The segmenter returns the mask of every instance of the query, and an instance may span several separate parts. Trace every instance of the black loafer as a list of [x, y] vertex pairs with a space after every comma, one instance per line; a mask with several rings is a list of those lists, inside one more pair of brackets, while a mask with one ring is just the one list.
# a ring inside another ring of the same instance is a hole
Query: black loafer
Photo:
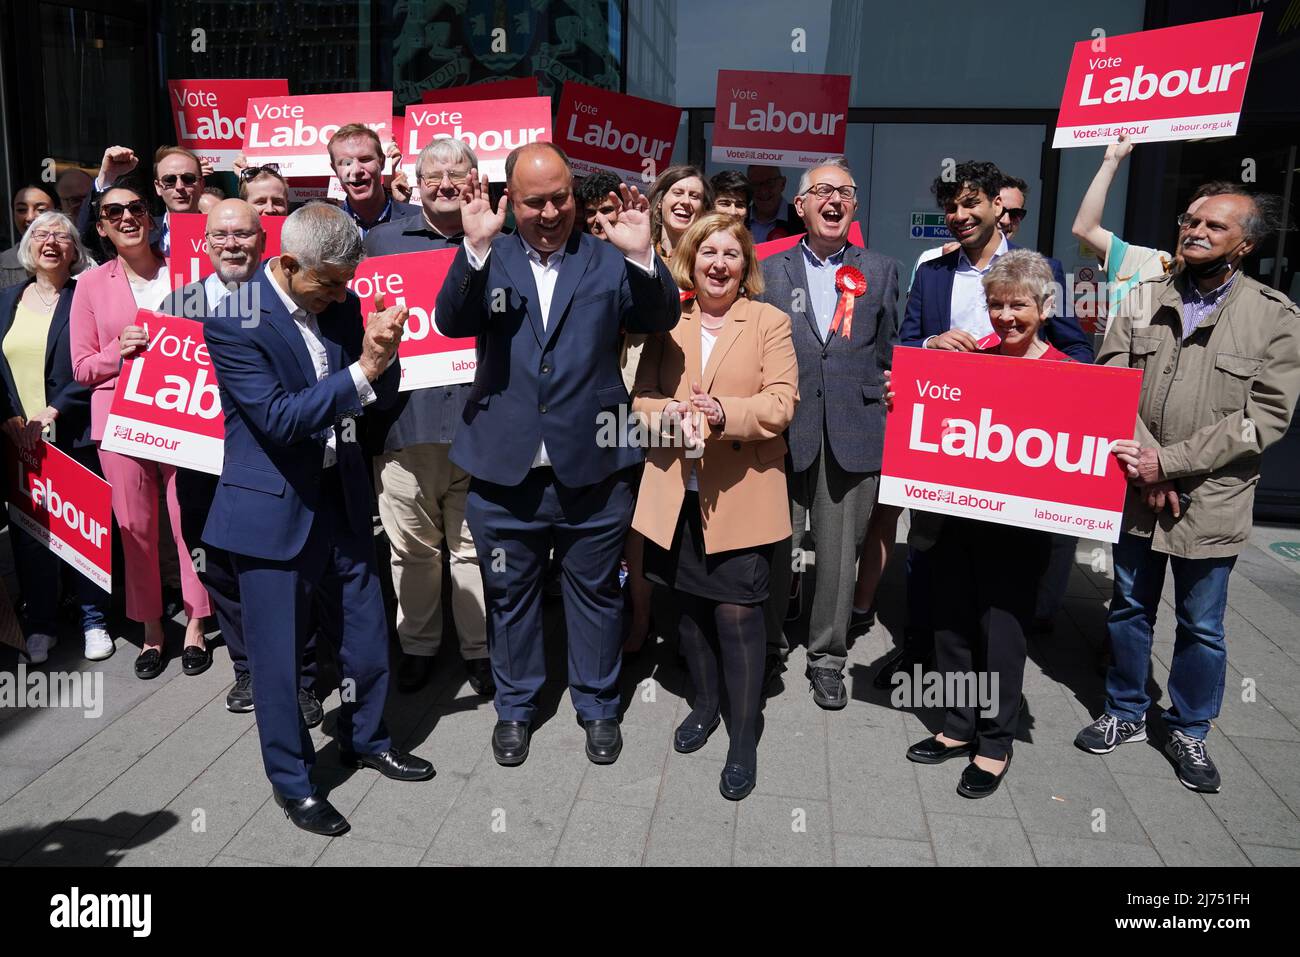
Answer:
[[613, 764], [621, 753], [622, 743], [621, 731], [617, 719], [594, 719], [583, 722], [586, 733], [586, 755], [595, 764]]
[[490, 659], [484, 658], [467, 661], [466, 666], [468, 677], [468, 683], [473, 691], [480, 696], [487, 698], [494, 696], [496, 688], [492, 673]]
[[816, 667], [807, 669], [806, 673], [809, 680], [814, 702], [820, 707], [827, 710], [838, 710], [845, 707], [848, 699], [841, 672], [837, 669]]
[[165, 669], [161, 653], [158, 649], [145, 649], [137, 658], [134, 667], [136, 677], [143, 680], [155, 679]]
[[426, 760], [402, 751], [391, 746], [388, 750], [374, 754], [363, 755], [340, 750], [340, 761], [345, 767], [362, 768], [370, 768], [378, 771], [385, 777], [400, 781], [423, 781], [433, 778], [436, 772], [431, 763]]
[[691, 753], [699, 750], [704, 746], [711, 735], [718, 727], [721, 721], [720, 714], [715, 714], [712, 719], [707, 725], [696, 722], [689, 718], [677, 728], [674, 734], [674, 749], [679, 753]]
[[530, 729], [528, 722], [499, 720], [496, 724], [492, 736], [492, 746], [494, 757], [498, 764], [509, 767], [522, 764], [528, 756], [529, 750]]
[[275, 801], [284, 811], [286, 817], [296, 826], [308, 832], [328, 837], [333, 837], [347, 832], [351, 827], [346, 819], [325, 799], [314, 795], [301, 799], [287, 799], [275, 793]]
[[183, 649], [181, 661], [183, 673], [188, 676], [197, 676], [208, 670], [213, 661], [212, 652], [206, 647], [188, 646]]
[[972, 799], [984, 798], [994, 793], [998, 788], [1005, 777], [1010, 765], [1010, 754], [1001, 772], [995, 775], [979, 767], [972, 762], [964, 769], [957, 786], [957, 791], [961, 796]]
[[720, 775], [719, 788], [720, 792], [724, 798], [734, 801], [742, 800], [750, 794], [756, 785], [756, 771], [736, 764], [727, 764]]
[[421, 656], [403, 653], [398, 669], [398, 690], [402, 693], [410, 693], [420, 690], [427, 682], [433, 670], [435, 658], [431, 656]]
[[300, 688], [298, 695], [298, 702], [303, 719], [307, 728], [312, 729], [318, 726], [322, 723], [324, 715], [322, 704], [310, 690]]
[[965, 756], [969, 759], [974, 756], [974, 744], [970, 743], [961, 746], [949, 747], [938, 741], [935, 737], [931, 736], [909, 747], [906, 753], [906, 757], [913, 762], [925, 764], [939, 764], [957, 756]]

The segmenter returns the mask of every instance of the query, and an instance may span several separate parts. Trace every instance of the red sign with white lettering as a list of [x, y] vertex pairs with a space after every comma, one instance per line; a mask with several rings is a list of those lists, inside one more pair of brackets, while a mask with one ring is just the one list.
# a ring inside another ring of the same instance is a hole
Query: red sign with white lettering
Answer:
[[[188, 284], [202, 280], [215, 271], [209, 252], [206, 235], [207, 214], [197, 213], [182, 214], [171, 213], [169, 219], [171, 242], [168, 264], [173, 289], [179, 289]], [[262, 259], [279, 256], [281, 234], [286, 216], [261, 216], [260, 221], [266, 237]]]
[[1124, 133], [1134, 142], [1191, 139], [1235, 134], [1243, 100], [1262, 12], [1124, 35], [1080, 41], [1075, 45], [1063, 94], [1053, 145], [1057, 148], [1107, 145]]
[[755, 164], [811, 168], [844, 153], [851, 77], [844, 75], [718, 70], [712, 157], [713, 161], [731, 164]]
[[[798, 245], [806, 234], [803, 233], [779, 239], [756, 244], [755, 249], [756, 258], [761, 261]], [[846, 240], [851, 244], [860, 247], [866, 246], [859, 222], [855, 221], [850, 225]]]
[[140, 309], [134, 322], [145, 329], [149, 344], [144, 352], [122, 363], [100, 447], [122, 454], [220, 475], [224, 449], [224, 422], [216, 377], [204, 340], [202, 322]]
[[424, 104], [535, 97], [539, 95], [539, 85], [536, 77], [524, 77], [477, 84], [422, 91], [421, 100]]
[[107, 482], [43, 439], [31, 450], [20, 449], [6, 437], [5, 495], [11, 521], [105, 591], [112, 592], [111, 555], [111, 487]]
[[405, 305], [409, 313], [399, 351], [402, 391], [467, 382], [474, 378], [477, 357], [475, 338], [448, 338], [437, 330], [434, 314], [437, 296], [458, 250], [450, 249], [372, 257], [363, 260], [349, 286], [360, 297], [362, 315], [367, 316], [375, 310], [374, 302], [377, 295], [383, 294], [386, 307]]
[[261, 97], [249, 99], [247, 106], [247, 122], [243, 150], [249, 165], [259, 165], [269, 162], [278, 163], [283, 176], [328, 176], [332, 173], [327, 148], [330, 137], [342, 126], [351, 123], [361, 123], [373, 129], [384, 144], [392, 139], [391, 120], [392, 92], [367, 92], [362, 93]]
[[595, 87], [565, 82], [556, 121], [557, 143], [569, 157], [575, 174], [588, 175], [599, 172], [611, 172], [630, 186], [635, 185], [644, 192], [670, 163], [682, 115], [679, 108]]
[[230, 170], [244, 143], [247, 123], [247, 103], [250, 98], [287, 96], [289, 91], [287, 79], [214, 79], [210, 80], [168, 80], [169, 102], [178, 144], [194, 152], [203, 160], [207, 160], [214, 170]]
[[479, 171], [493, 181], [504, 181], [505, 158], [517, 147], [534, 142], [551, 140], [551, 106], [549, 97], [520, 98], [412, 105], [406, 108], [402, 147], [404, 165], [409, 179], [414, 183], [416, 162], [422, 149], [435, 138], [446, 137], [462, 140], [474, 151], [479, 162]]
[[1133, 437], [1142, 378], [1141, 371], [1069, 362], [899, 347], [893, 353], [892, 389], [895, 394], [893, 411], [888, 412], [879, 500], [888, 504], [1114, 542], [1118, 540], [1127, 485], [1121, 466], [1110, 451], [1112, 442]]

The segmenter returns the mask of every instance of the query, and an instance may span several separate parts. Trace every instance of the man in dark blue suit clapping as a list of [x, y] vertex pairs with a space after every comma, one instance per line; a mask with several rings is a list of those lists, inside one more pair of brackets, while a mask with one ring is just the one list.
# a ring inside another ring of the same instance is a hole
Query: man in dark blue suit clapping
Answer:
[[[477, 338], [477, 376], [451, 449], [450, 459], [473, 476], [466, 511], [482, 569], [498, 719], [492, 738], [495, 760], [510, 767], [526, 760], [537, 695], [545, 680], [541, 588], [551, 550], [561, 566], [572, 701], [586, 732], [586, 754], [595, 763], [613, 763], [620, 753], [618, 678], [622, 643], [618, 563], [631, 515], [637, 468], [644, 458], [623, 427], [628, 399], [618, 364], [622, 331], [654, 333], [670, 330], [681, 316], [678, 290], [651, 245], [648, 203], [635, 189], [621, 188], [616, 221], [599, 214], [608, 243], [577, 230], [572, 174], [563, 152], [547, 142], [516, 149], [506, 160], [507, 193], [493, 209], [485, 180], [470, 179], [462, 193], [463, 243], [437, 299], [436, 322], [443, 335]], [[518, 233], [501, 236], [507, 200], [511, 203]]]

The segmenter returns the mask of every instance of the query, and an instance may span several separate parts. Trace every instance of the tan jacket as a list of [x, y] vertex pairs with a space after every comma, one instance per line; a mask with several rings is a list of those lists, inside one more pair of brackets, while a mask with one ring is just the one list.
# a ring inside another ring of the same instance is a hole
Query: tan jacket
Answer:
[[701, 370], [700, 312], [695, 302], [683, 308], [681, 320], [670, 333], [648, 337], [640, 360], [633, 400], [633, 411], [647, 415], [656, 429], [662, 411], [671, 399], [688, 400], [694, 381], [722, 404], [726, 421], [716, 431], [701, 418], [706, 440], [702, 456], [688, 458], [684, 447], [651, 447], [648, 452], [632, 527], [666, 549], [672, 546], [692, 464], [696, 467], [706, 552], [713, 553], [777, 542], [791, 535], [790, 510], [785, 471], [786, 442], [783, 437], [798, 400], [798, 373], [789, 317], [773, 306], [740, 298], [729, 312], [727, 325], [714, 345], [707, 367]]
[[1135, 438], [1147, 447], [1158, 447], [1162, 471], [1191, 500], [1177, 520], [1167, 508], [1156, 516], [1132, 487], [1126, 500], [1124, 531], [1153, 538], [1152, 550], [1188, 558], [1224, 557], [1240, 553], [1251, 529], [1254, 496], [1263, 451], [1285, 434], [1300, 395], [1300, 309], [1284, 295], [1240, 273], [1221, 302], [1185, 342], [1182, 337], [1182, 277], [1166, 277], [1141, 284], [1122, 302], [1108, 330], [1097, 363], [1143, 370], [1144, 374]]

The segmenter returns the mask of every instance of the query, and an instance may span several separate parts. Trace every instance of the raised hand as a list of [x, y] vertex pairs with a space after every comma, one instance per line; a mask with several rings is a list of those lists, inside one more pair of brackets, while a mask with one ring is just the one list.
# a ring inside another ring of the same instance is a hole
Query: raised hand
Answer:
[[133, 150], [123, 146], [111, 146], [105, 150], [102, 158], [99, 179], [99, 184], [105, 189], [112, 185], [118, 178], [129, 173], [135, 169], [139, 161]]
[[373, 383], [387, 368], [401, 341], [409, 311], [403, 306], [385, 307], [385, 297], [381, 294], [375, 297], [375, 308], [367, 317], [365, 333], [362, 346], [362, 354], [359, 360], [363, 373]]
[[1116, 143], [1108, 145], [1105, 153], [1104, 160], [1111, 161], [1118, 163], [1128, 156], [1133, 151], [1134, 145], [1127, 134], [1120, 134]]
[[148, 345], [148, 336], [146, 331], [143, 327], [135, 325], [129, 325], [124, 328], [119, 336], [119, 346], [122, 360], [129, 359], [146, 350]]
[[481, 259], [487, 255], [492, 241], [502, 230], [505, 222], [508, 191], [501, 199], [494, 210], [491, 203], [487, 175], [479, 177], [469, 176], [461, 192], [461, 213], [465, 244]]
[[401, 202], [409, 202], [413, 194], [413, 190], [408, 180], [405, 170], [397, 169], [393, 175], [389, 184], [390, 190], [394, 198]]
[[649, 202], [636, 188], [621, 184], [618, 193], [610, 192], [608, 196], [616, 208], [613, 218], [597, 211], [596, 218], [610, 243], [627, 257], [637, 262], [649, 265], [652, 260]]

